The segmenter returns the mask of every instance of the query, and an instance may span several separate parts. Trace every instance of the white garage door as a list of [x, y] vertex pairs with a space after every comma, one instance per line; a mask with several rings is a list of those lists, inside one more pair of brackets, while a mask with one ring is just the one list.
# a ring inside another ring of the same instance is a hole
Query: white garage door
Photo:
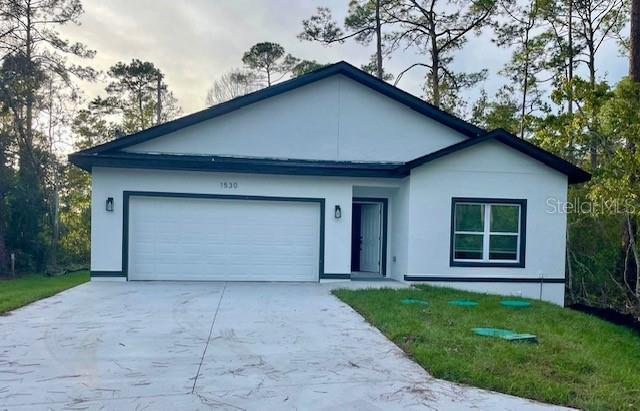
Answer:
[[319, 268], [320, 204], [313, 202], [178, 198], [132, 196], [129, 203], [129, 247], [128, 274], [130, 280], [209, 280], [232, 281], [317, 281]]

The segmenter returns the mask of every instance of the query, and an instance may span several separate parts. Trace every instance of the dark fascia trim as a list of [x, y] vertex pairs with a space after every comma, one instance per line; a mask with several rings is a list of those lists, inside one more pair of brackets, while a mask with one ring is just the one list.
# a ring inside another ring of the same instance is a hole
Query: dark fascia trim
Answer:
[[[477, 267], [500, 268], [525, 268], [526, 249], [527, 207], [527, 199], [487, 198], [464, 197], [453, 197], [451, 201], [451, 214], [450, 237], [450, 267]], [[520, 205], [520, 250], [518, 262], [481, 262], [465, 261], [463, 262], [454, 260], [454, 247], [455, 213], [455, 207], [456, 203], [464, 203], [466, 202], [478, 203], [509, 204], [516, 204]]]
[[380, 197], [355, 197], [352, 199], [352, 203], [363, 202], [369, 202], [380, 203], [383, 208], [382, 231], [382, 241], [381, 272], [382, 276], [386, 278], [387, 270], [387, 259], [388, 215], [388, 199]]
[[117, 278], [126, 277], [126, 274], [122, 271], [96, 271], [92, 270], [90, 271], [90, 275], [91, 277], [102, 278], [113, 277]]
[[351, 274], [331, 273], [324, 273], [320, 275], [320, 279], [347, 279], [347, 280], [351, 279]]
[[245, 158], [217, 156], [205, 156], [116, 152], [110, 153], [94, 153], [80, 152], [69, 155], [69, 162], [87, 171], [91, 171], [93, 167], [105, 167], [197, 171], [208, 171], [290, 175], [398, 178], [403, 178], [409, 175], [412, 169], [429, 162], [483, 142], [494, 139], [519, 151], [568, 176], [569, 185], [590, 181], [591, 175], [585, 171], [558, 157], [501, 129], [498, 129], [478, 137], [471, 138], [417, 158], [406, 163], [395, 162], [361, 162], [291, 159]]
[[161, 192], [143, 191], [123, 191], [123, 209], [122, 242], [122, 274], [128, 279], [128, 265], [129, 233], [129, 212], [130, 198], [134, 196], [147, 197], [184, 198], [213, 199], [234, 200], [261, 201], [303, 202], [316, 203], [320, 206], [319, 261], [319, 280], [324, 274], [325, 232], [325, 198], [289, 197], [259, 196], [241, 195], [204, 194], [194, 193]]
[[316, 160], [249, 158], [160, 154], [136, 154], [122, 153], [92, 155], [75, 153], [69, 156], [69, 160], [75, 165], [87, 171], [91, 171], [93, 167], [104, 167], [171, 170], [270, 174], [294, 175], [366, 177], [401, 178], [408, 176], [408, 172], [403, 174], [398, 172], [398, 167], [403, 163], [383, 163]]
[[342, 61], [309, 73], [231, 100], [166, 123], [80, 151], [79, 153], [89, 154], [100, 153], [111, 150], [120, 149], [141, 143], [234, 111], [246, 106], [338, 74], [343, 75], [380, 93], [399, 102], [420, 113], [454, 129], [469, 137], [480, 135], [485, 131], [465, 121], [449, 114], [426, 102], [359, 69], [346, 62]]
[[513, 277], [462, 277], [458, 276], [454, 277], [446, 276], [419, 276], [405, 275], [403, 280], [411, 282], [453, 282], [476, 283], [534, 283], [538, 284], [542, 283], [555, 284], [565, 284], [565, 278], [541, 278], [523, 277], [519, 278]]
[[415, 159], [408, 162], [403, 166], [399, 167], [399, 173], [405, 173], [418, 166], [483, 142], [490, 140], [496, 140], [513, 148], [568, 176], [568, 180], [570, 184], [574, 184], [586, 182], [591, 179], [591, 175], [587, 172], [565, 160], [513, 135], [502, 129], [496, 129], [481, 136], [473, 138], [457, 143]]

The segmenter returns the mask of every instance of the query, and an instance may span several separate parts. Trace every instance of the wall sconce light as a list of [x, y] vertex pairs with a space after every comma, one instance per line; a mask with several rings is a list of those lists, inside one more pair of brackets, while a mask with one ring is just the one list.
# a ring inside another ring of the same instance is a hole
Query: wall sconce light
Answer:
[[113, 197], [108, 197], [106, 201], [106, 211], [109, 212], [113, 212], [114, 210], [114, 201]]
[[341, 209], [340, 205], [335, 205], [334, 217], [337, 219], [340, 219], [342, 216]]

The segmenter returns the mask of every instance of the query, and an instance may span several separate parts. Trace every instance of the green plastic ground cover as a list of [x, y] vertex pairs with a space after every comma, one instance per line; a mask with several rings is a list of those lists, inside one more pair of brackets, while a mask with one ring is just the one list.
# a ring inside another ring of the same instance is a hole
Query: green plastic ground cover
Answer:
[[399, 301], [403, 304], [413, 304], [424, 305], [428, 305], [428, 303], [427, 301], [411, 298], [406, 298]]
[[453, 305], [467, 307], [474, 307], [479, 305], [479, 303], [473, 300], [465, 299], [459, 299], [455, 300], [450, 300], [447, 304]]
[[508, 341], [517, 342], [524, 342], [537, 343], [537, 336], [532, 334], [514, 334], [503, 337], [502, 338]]
[[519, 334], [514, 331], [508, 329], [504, 329], [484, 327], [477, 328], [473, 328], [472, 330], [476, 335], [496, 338], [500, 338], [508, 341], [515, 342], [526, 342], [537, 343], [537, 336], [532, 334]]
[[523, 300], [501, 300], [500, 304], [505, 307], [514, 308], [527, 308], [531, 306], [531, 303], [528, 302]]
[[492, 328], [484, 327], [474, 328], [472, 330], [475, 334], [480, 336], [497, 337], [501, 338], [512, 335], [516, 334], [514, 331], [507, 329]]

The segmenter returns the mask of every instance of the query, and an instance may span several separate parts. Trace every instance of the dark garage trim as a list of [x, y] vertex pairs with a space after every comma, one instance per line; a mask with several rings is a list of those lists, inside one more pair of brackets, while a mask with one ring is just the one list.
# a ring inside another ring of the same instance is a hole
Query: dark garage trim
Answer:
[[90, 271], [90, 275], [91, 277], [100, 278], [110, 278], [115, 277], [117, 278], [122, 277], [126, 277], [126, 274], [122, 271], [96, 271], [92, 270]]
[[403, 280], [413, 282], [453, 282], [476, 283], [538, 283], [565, 284], [565, 278], [543, 278], [521, 277], [522, 278], [514, 277], [462, 277], [458, 276], [454, 277], [444, 276], [417, 276], [405, 275]]
[[129, 245], [129, 210], [130, 200], [131, 196], [144, 197], [175, 198], [234, 200], [286, 202], [309, 203], [316, 203], [320, 205], [319, 244], [319, 278], [321, 278], [324, 272], [325, 208], [325, 198], [289, 197], [255, 196], [247, 195], [233, 195], [186, 193], [139, 191], [123, 191], [123, 209], [122, 254], [122, 270], [128, 281]]
[[351, 274], [328, 273], [324, 273], [320, 275], [320, 279], [351, 279]]

